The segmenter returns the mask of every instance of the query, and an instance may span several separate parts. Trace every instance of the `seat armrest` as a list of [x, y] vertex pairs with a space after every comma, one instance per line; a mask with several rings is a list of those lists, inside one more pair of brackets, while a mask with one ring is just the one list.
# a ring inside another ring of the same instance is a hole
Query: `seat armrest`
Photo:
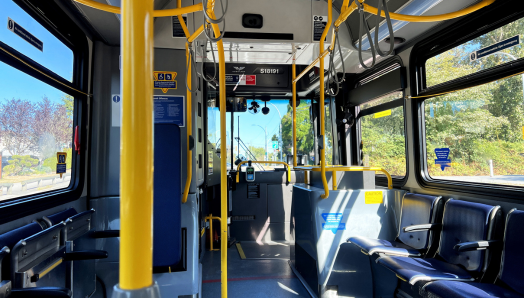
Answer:
[[9, 298], [37, 297], [42, 298], [68, 298], [73, 296], [70, 290], [66, 288], [54, 287], [36, 287], [34, 288], [22, 288], [12, 289]]
[[106, 230], [102, 231], [94, 231], [91, 233], [91, 237], [94, 238], [109, 238], [120, 237], [120, 230]]
[[485, 240], [483, 241], [478, 241], [466, 242], [457, 244], [454, 246], [454, 250], [458, 252], [462, 252], [480, 250], [484, 250], [490, 248], [496, 248], [501, 247], [503, 241], [499, 240]]
[[408, 226], [403, 228], [403, 231], [407, 233], [418, 232], [432, 230], [442, 227], [440, 223], [431, 223], [429, 224], [424, 224]]
[[85, 250], [81, 251], [75, 251], [66, 253], [63, 260], [70, 261], [87, 260], [104, 259], [108, 257], [108, 253], [106, 251], [98, 250]]

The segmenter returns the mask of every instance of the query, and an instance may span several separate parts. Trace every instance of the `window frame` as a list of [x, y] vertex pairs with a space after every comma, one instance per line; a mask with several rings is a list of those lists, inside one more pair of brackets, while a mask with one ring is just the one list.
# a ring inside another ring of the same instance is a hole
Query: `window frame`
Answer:
[[[405, 138], [404, 149], [406, 160], [406, 175], [402, 178], [392, 177], [393, 187], [397, 188], [401, 188], [407, 183], [409, 175], [408, 141], [407, 126], [406, 101], [405, 97], [406, 91], [406, 85], [402, 88], [391, 91], [369, 100], [356, 106], [355, 109], [356, 114], [355, 119], [356, 128], [355, 133], [356, 146], [353, 146], [355, 151], [357, 151], [355, 155], [359, 165], [364, 164], [360, 154], [362, 141], [361, 123], [360, 118], [379, 112], [402, 106], [403, 108], [404, 126], [404, 132]], [[372, 81], [367, 79], [374, 76], [387, 74], [390, 71], [397, 69], [397, 68], [392, 69], [387, 72], [383, 71], [390, 69], [393, 65], [398, 64], [400, 68], [405, 67], [402, 60], [399, 56], [394, 56], [377, 65], [377, 67], [373, 70], [364, 72], [354, 80], [354, 89], [361, 85], [363, 86]], [[403, 97], [395, 100], [362, 110], [360, 110], [360, 105], [361, 105], [378, 98], [398, 91], [402, 91], [404, 95]], [[385, 176], [379, 175], [375, 177], [376, 185], [384, 187], [388, 187], [388, 180]], [[360, 83], [365, 80], [368, 80], [363, 84]]]
[[[77, 200], [82, 195], [85, 179], [85, 174], [87, 134], [86, 124], [88, 119], [87, 96], [75, 90], [87, 93], [88, 87], [88, 75], [89, 47], [86, 34], [68, 14], [55, 2], [27, 0], [12, 0], [16, 4], [61, 41], [65, 45], [73, 51], [74, 58], [73, 63], [73, 78], [71, 83], [58, 75], [4, 43], [0, 41], [0, 45], [16, 57], [15, 58], [0, 50], [0, 61], [61, 91], [74, 97], [74, 109], [72, 135], [72, 142], [74, 142], [75, 127], [79, 126], [80, 154], [73, 149], [71, 179], [69, 187], [40, 193], [13, 198], [8, 200], [0, 201], [0, 224], [4, 223], [50, 208], [69, 202]], [[45, 18], [40, 14], [39, 10], [45, 11]], [[57, 29], [67, 27], [67, 32]], [[38, 8], [34, 5], [31, 1], [38, 3]], [[40, 73], [32, 68], [38, 69], [46, 75]]]
[[[439, 32], [417, 43], [410, 54], [410, 83], [412, 96], [428, 96], [422, 99], [411, 99], [413, 124], [415, 175], [418, 184], [424, 189], [452, 191], [470, 194], [487, 195], [512, 199], [522, 199], [524, 187], [518, 187], [502, 185], [438, 179], [432, 179], [428, 172], [426, 144], [425, 109], [424, 104], [425, 100], [435, 97], [439, 93], [478, 86], [524, 71], [524, 57], [511, 62], [432, 86], [428, 88], [425, 82], [425, 65], [427, 60], [480, 36], [524, 17], [524, 4], [511, 1], [513, 5], [521, 6], [521, 9], [512, 8], [516, 13], [508, 15], [507, 10], [508, 1], [498, 1], [486, 8], [467, 16], [458, 23], [453, 23], [443, 27]], [[453, 30], [447, 30], [449, 26], [453, 26]], [[470, 32], [464, 36], [464, 32]]]

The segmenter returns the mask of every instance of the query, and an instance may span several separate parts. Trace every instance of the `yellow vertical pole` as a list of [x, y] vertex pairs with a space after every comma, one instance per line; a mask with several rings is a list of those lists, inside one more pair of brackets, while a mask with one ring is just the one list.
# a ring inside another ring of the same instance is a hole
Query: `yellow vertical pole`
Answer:
[[[227, 156], [226, 139], [226, 92], [225, 69], [225, 59], [223, 41], [219, 40], [217, 44], [219, 60], [219, 95], [220, 101], [219, 105], [220, 111], [220, 132], [222, 141], [220, 146], [221, 158], [221, 219], [220, 223], [221, 239], [221, 298], [227, 298], [228, 293], [227, 290], [227, 225], [228, 220], [227, 193], [227, 167], [226, 160]], [[207, 9], [209, 17], [216, 19], [214, 12], [215, 0], [209, 0]], [[220, 37], [220, 30], [218, 24], [211, 24], [216, 38]]]
[[[319, 105], [320, 109], [320, 133], [322, 136], [321, 143], [322, 141], [322, 146], [320, 152], [321, 172], [322, 182], [324, 187], [325, 193], [321, 195], [321, 198], [325, 199], [329, 197], [329, 191], [326, 176], [325, 168], [326, 164], [325, 159], [325, 120], [325, 100], [324, 96], [325, 92], [324, 83], [324, 57], [320, 57], [320, 101]], [[328, 19], [327, 24], [324, 30], [320, 40], [320, 52], [322, 53], [324, 50], [324, 41], [331, 25], [332, 19], [332, 0], [328, 0]]]
[[[187, 130], [187, 173], [186, 182], [182, 199], [182, 203], [186, 203], [190, 189], [192, 177], [192, 160], [193, 156], [192, 153], [192, 149], [190, 149], [190, 140], [192, 133], [192, 96], [191, 91], [187, 89], [187, 110], [186, 114], [187, 122], [186, 126]], [[186, 42], [186, 64], [188, 68], [187, 73], [187, 85], [189, 89], [191, 89], [191, 79], [192, 81], [191, 66], [192, 64], [190, 60], [189, 48]], [[183, 24], [183, 19], [181, 21]]]
[[[293, 167], [297, 167], [297, 155], [298, 153], [296, 141], [296, 82], [293, 82], [292, 85], [292, 97], [293, 119]], [[293, 51], [292, 72], [292, 80], [294, 81], [294, 80], [296, 76], [296, 50], [294, 47]]]
[[332, 171], [332, 187], [335, 192], [337, 189], [337, 178], [336, 173], [337, 173], [336, 171]]
[[126, 99], [122, 102], [121, 153], [120, 216], [121, 220], [120, 237], [120, 260], [119, 265], [120, 275], [119, 287], [123, 290], [134, 290], [153, 286], [152, 269], [152, 241], [153, 181], [153, 87], [152, 83], [153, 65], [153, 0], [123, 0], [122, 5], [122, 96]]

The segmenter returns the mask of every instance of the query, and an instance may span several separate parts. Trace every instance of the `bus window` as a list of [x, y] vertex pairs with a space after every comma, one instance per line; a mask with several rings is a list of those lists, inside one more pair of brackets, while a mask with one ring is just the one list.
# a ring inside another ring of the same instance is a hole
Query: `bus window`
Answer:
[[[428, 99], [424, 102], [426, 135], [427, 170], [432, 179], [439, 179], [517, 186], [524, 186], [522, 175], [524, 171], [524, 142], [523, 137], [524, 117], [522, 80], [521, 75], [512, 77], [449, 94]], [[449, 163], [443, 164], [440, 160], [449, 159]]]
[[447, 51], [440, 54], [427, 60], [425, 64], [426, 72], [426, 87], [430, 87], [484, 70], [492, 68], [524, 57], [524, 50], [522, 46], [521, 34], [524, 29], [524, 18], [517, 20]]
[[[333, 128], [332, 121], [333, 121], [330, 108], [331, 106], [331, 101], [334, 99], [328, 99], [330, 100], [326, 100], [326, 102], [324, 106], [325, 110], [325, 157], [326, 165], [333, 165], [334, 163], [333, 137]], [[336, 165], [339, 162], [335, 162]]]
[[[74, 97], [24, 72], [0, 61], [0, 200], [6, 200], [69, 187], [71, 183], [73, 131]], [[25, 30], [18, 35], [6, 28], [0, 29], [0, 41], [14, 49], [12, 54], [27, 60], [31, 59], [35, 61], [35, 68], [46, 74], [53, 75], [49, 70], [69, 81], [73, 81], [73, 52], [51, 33], [11, 1], [5, 1], [0, 17], [14, 21]], [[60, 166], [61, 175], [57, 174], [58, 151], [66, 153], [65, 166]], [[9, 23], [8, 27], [15, 26], [15, 23]], [[31, 38], [38, 37], [38, 42]], [[25, 38], [19, 37], [21, 33]]]
[[22, 54], [38, 63], [44, 67], [72, 83], [73, 77], [74, 55], [72, 50], [28, 14], [11, 0], [2, 1], [2, 8], [0, 11], [0, 20], [4, 21], [8, 21], [8, 27], [0, 29], [0, 41], [15, 49]]
[[404, 116], [404, 109], [402, 103], [398, 106], [391, 108], [385, 108], [383, 105], [399, 99], [403, 99], [403, 91], [391, 93], [366, 103], [360, 105], [361, 110], [360, 114], [365, 116], [360, 117], [361, 133], [361, 138], [363, 146], [363, 166], [375, 166], [385, 168], [393, 177], [402, 178], [406, 176], [406, 162]]

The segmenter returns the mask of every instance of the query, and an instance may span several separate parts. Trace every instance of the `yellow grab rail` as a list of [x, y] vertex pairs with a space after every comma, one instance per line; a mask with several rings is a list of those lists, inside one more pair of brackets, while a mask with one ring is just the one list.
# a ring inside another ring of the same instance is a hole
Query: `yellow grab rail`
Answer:
[[153, 0], [130, 0], [122, 2], [122, 96], [127, 99], [122, 102], [122, 119], [121, 158], [120, 211], [121, 227], [120, 238], [119, 287], [123, 290], [135, 290], [153, 286], [152, 266], [153, 240], [152, 230], [153, 192], [153, 88], [151, 76], [153, 68]]
[[[291, 174], [290, 167], [286, 162], [274, 161], [251, 161], [252, 164], [281, 164], [286, 166], [287, 172], [288, 182], [291, 182]], [[236, 182], [239, 183], [239, 179], [241, 170], [241, 166], [244, 164], [249, 163], [249, 161], [242, 161], [237, 165], [237, 169]]]
[[[186, 110], [187, 126], [187, 137], [186, 141], [187, 149], [187, 157], [186, 182], [184, 190], [182, 199], [182, 203], [186, 203], [190, 189], [192, 178], [192, 148], [190, 148], [190, 139], [192, 135], [192, 92], [189, 90], [187, 90], [187, 106]], [[187, 71], [187, 88], [191, 89], [191, 83], [192, 77], [191, 66], [192, 64], [190, 60], [191, 59], [188, 44], [186, 44], [186, 64], [188, 68]], [[182, 27], [187, 29], [182, 19], [181, 24], [184, 24]], [[182, 0], [177, 0], [180, 2]]]
[[[221, 142], [220, 148], [222, 153], [220, 158], [221, 166], [220, 180], [221, 182], [221, 213], [220, 217], [222, 218], [220, 227], [221, 233], [221, 297], [226, 298], [228, 294], [227, 293], [227, 241], [228, 237], [227, 228], [228, 209], [227, 190], [227, 175], [226, 171], [227, 167], [226, 161], [227, 155], [226, 141]], [[226, 140], [226, 91], [225, 58], [222, 38], [217, 43], [219, 62], [219, 85], [220, 83], [219, 94], [220, 120], [220, 134], [222, 140]], [[209, 17], [216, 19], [214, 12], [215, 0], [209, 0], [207, 9]], [[221, 34], [218, 24], [211, 24], [216, 39], [219, 38]]]
[[212, 221], [215, 220], [219, 220], [221, 223], [221, 218], [219, 217], [215, 217], [210, 214], [209, 216], [205, 217], [205, 221], [209, 221], [210, 239], [210, 251], [218, 251], [221, 249], [214, 249], [213, 246], [213, 240], [212, 235], [213, 237], [213, 232]]
[[[292, 126], [293, 132], [293, 167], [297, 167], [297, 155], [296, 134], [296, 82], [293, 82], [292, 85], [292, 98], [293, 120], [293, 128]], [[296, 76], [296, 49], [293, 50], [292, 71], [292, 80], [294, 81], [294, 80]]]
[[[319, 104], [320, 114], [320, 132], [321, 138], [320, 142], [322, 142], [320, 152], [321, 177], [324, 187], [325, 193], [321, 195], [321, 198], [325, 199], [329, 197], [329, 190], [327, 184], [327, 180], [325, 174], [326, 163], [325, 156], [325, 103], [324, 66], [324, 57], [320, 57], [320, 100]], [[320, 49], [324, 51], [324, 41], [331, 25], [332, 19], [332, 0], [328, 0], [328, 17], [327, 24], [324, 30], [320, 39]], [[336, 39], [332, 35], [332, 45], [334, 45], [333, 39]]]
[[[343, 166], [337, 165], [335, 166], [330, 166], [325, 168], [326, 173], [327, 172], [340, 172], [363, 171], [373, 171], [377, 172], [377, 171], [381, 172], [385, 174], [388, 180], [388, 189], [392, 189], [393, 188], [393, 184], [391, 175], [384, 168], [380, 167], [361, 167]], [[321, 168], [317, 166], [314, 166], [310, 167], [296, 167], [295, 170], [311, 171], [316, 172], [320, 172]], [[335, 175], [332, 177], [336, 177], [336, 173]]]
[[[153, 17], [159, 17], [176, 16], [195, 12], [203, 10], [203, 6], [202, 2], [197, 4], [185, 7], [181, 7], [173, 9], [159, 10], [152, 10]], [[100, 3], [93, 0], [73, 0], [86, 6], [107, 12], [119, 14], [121, 13], [121, 8], [116, 6]]]

